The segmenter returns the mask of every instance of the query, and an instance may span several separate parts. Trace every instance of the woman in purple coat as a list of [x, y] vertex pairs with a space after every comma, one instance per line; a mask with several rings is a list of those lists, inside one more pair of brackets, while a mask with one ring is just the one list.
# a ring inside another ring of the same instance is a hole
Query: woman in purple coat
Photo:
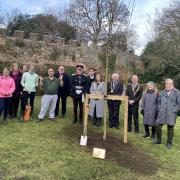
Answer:
[[153, 127], [152, 128], [151, 138], [155, 139], [155, 124], [157, 113], [157, 100], [158, 96], [155, 84], [155, 83], [151, 81], [147, 83], [147, 89], [143, 96], [141, 106], [141, 113], [143, 116], [143, 122], [145, 129], [145, 135], [142, 137], [146, 138], [150, 138], [149, 126]]
[[21, 97], [22, 87], [20, 83], [21, 82], [22, 74], [19, 70], [19, 68], [17, 64], [13, 64], [12, 69], [10, 72], [10, 77], [14, 80], [15, 84], [15, 90], [12, 97], [10, 104], [9, 112], [10, 118], [14, 118], [17, 117], [17, 113], [19, 105], [19, 102]]

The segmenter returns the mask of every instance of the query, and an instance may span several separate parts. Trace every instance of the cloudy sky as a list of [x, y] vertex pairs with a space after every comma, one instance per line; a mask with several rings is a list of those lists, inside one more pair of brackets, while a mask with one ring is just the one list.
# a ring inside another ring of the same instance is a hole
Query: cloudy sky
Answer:
[[[148, 15], [152, 16], [154, 13], [155, 8], [157, 8], [160, 10], [168, 6], [171, 0], [136, 0], [136, 6], [134, 11], [132, 21], [134, 25], [135, 23], [135, 28], [138, 34], [138, 42], [136, 47], [135, 48], [136, 54], [140, 55], [140, 54], [147, 43], [149, 39], [149, 33], [147, 29], [147, 25], [146, 20]], [[36, 14], [44, 12], [47, 9], [52, 8], [60, 8], [60, 9], [65, 7], [69, 5], [68, 4], [69, 0], [0, 0], [0, 13], [5, 14], [12, 11], [16, 9], [19, 9], [22, 13], [31, 14]]]

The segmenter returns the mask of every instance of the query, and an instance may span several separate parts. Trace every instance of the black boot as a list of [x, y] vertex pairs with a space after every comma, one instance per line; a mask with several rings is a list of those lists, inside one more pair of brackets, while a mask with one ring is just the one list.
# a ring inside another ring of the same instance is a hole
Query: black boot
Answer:
[[146, 138], [150, 138], [149, 133], [149, 126], [148, 125], [144, 125], [145, 129], [145, 135], [142, 137]]
[[156, 125], [156, 131], [157, 139], [155, 139], [153, 140], [153, 144], [161, 144], [162, 130], [162, 125], [158, 125], [157, 127]]
[[167, 140], [167, 146], [166, 144], [167, 149], [171, 149], [172, 147], [172, 141], [174, 134], [174, 127], [172, 126], [168, 126]]
[[152, 130], [151, 137], [153, 139], [155, 139], [156, 129], [155, 131], [155, 126], [152, 126]]

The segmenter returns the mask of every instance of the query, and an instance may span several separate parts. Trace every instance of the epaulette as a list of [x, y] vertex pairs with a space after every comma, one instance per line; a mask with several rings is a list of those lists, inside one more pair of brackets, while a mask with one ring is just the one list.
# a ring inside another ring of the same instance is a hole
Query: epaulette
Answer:
[[76, 75], [76, 73], [74, 74], [72, 74], [72, 76]]

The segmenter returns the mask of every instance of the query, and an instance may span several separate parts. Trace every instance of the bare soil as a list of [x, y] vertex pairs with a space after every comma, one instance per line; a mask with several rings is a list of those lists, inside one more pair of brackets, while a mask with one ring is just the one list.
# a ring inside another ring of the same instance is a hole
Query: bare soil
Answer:
[[[103, 137], [102, 133], [95, 132], [94, 130], [90, 129], [88, 129], [88, 139], [86, 148], [82, 147], [85, 151], [92, 152], [92, 151], [94, 147], [106, 149], [106, 159], [114, 162], [118, 165], [122, 167], [124, 167], [131, 170], [135, 173], [143, 175], [152, 175], [156, 174], [159, 169], [161, 167], [159, 162], [138, 148], [137, 148], [130, 143], [124, 144], [123, 141], [111, 135], [108, 135], [106, 141], [103, 141]], [[80, 138], [82, 134], [82, 130], [80, 127], [76, 126], [70, 126], [65, 128], [63, 133], [68, 140], [70, 140], [74, 143], [79, 144]]]

